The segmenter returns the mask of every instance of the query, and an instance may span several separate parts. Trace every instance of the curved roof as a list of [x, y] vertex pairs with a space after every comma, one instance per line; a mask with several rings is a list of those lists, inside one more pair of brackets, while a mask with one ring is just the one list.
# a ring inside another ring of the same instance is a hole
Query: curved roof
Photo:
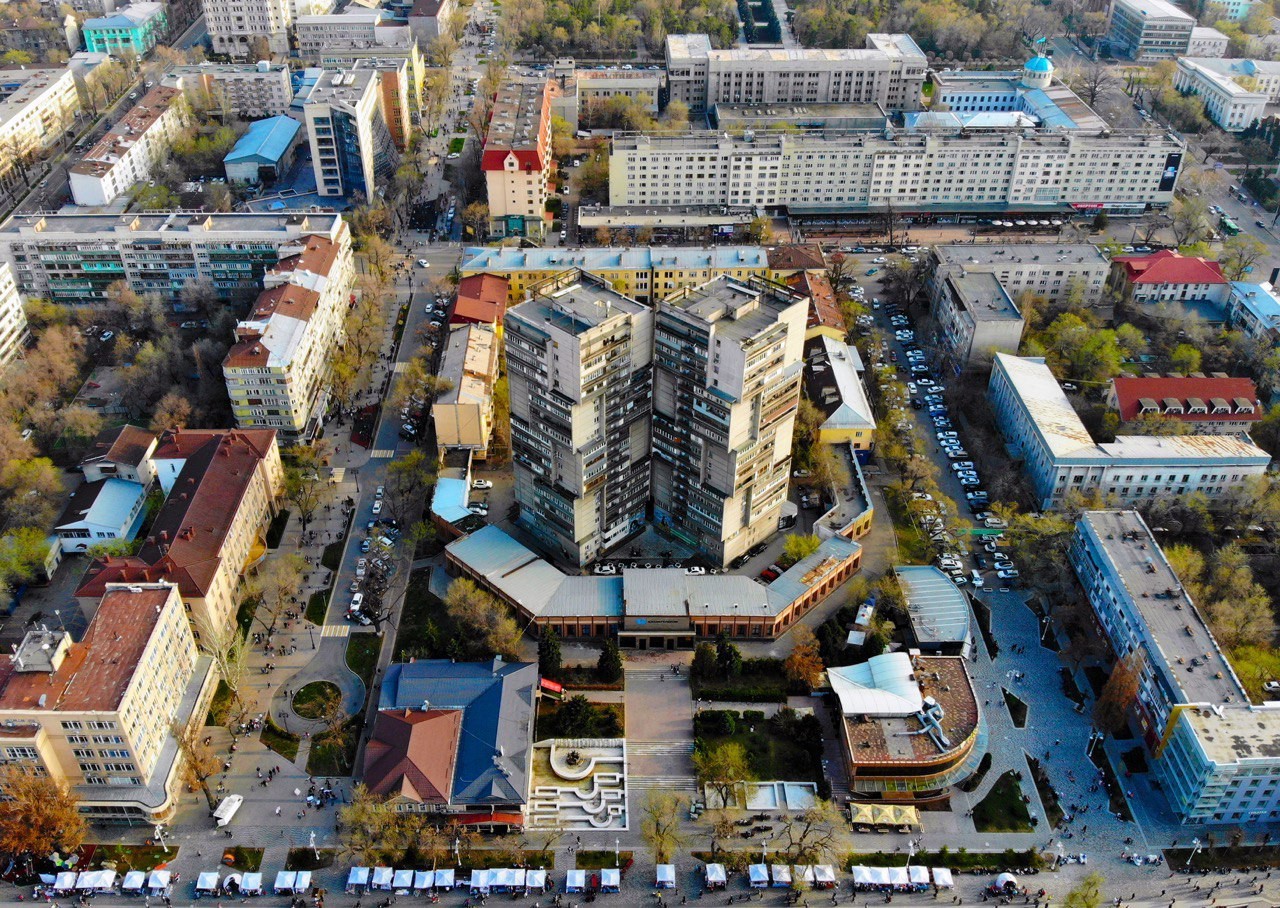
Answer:
[[1024, 67], [1025, 71], [1043, 73], [1051, 73], [1055, 70], [1052, 62], [1046, 57], [1042, 55], [1038, 55], [1028, 60]]
[[875, 656], [864, 663], [828, 669], [828, 678], [834, 691], [840, 700], [842, 712], [846, 715], [859, 715], [876, 717], [907, 716], [919, 712], [923, 705], [923, 699], [914, 675], [911, 657], [902, 651]]

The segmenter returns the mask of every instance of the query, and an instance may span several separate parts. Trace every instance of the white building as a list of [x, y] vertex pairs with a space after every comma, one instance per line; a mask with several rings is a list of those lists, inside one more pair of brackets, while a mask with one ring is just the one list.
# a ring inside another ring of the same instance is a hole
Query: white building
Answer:
[[301, 98], [302, 106], [319, 196], [351, 197], [357, 193], [372, 200], [381, 193], [380, 180], [389, 180], [398, 160], [391, 131], [384, 114], [380, 74], [372, 68], [337, 72], [325, 70]]
[[1271, 456], [1244, 438], [1217, 435], [1155, 436], [1118, 436], [1113, 443], [1095, 443], [1044, 361], [997, 353], [987, 392], [996, 423], [1021, 462], [1042, 509], [1057, 508], [1069, 492], [1097, 490], [1128, 504], [1157, 498], [1201, 492], [1212, 499], [1265, 473]]
[[6, 263], [0, 263], [0, 370], [5, 368], [21, 355], [30, 337], [28, 322], [23, 304], [14, 279], [12, 268]]
[[546, 202], [551, 191], [551, 180], [555, 165], [551, 142], [551, 82], [543, 78], [518, 78], [505, 81], [497, 91], [481, 158], [481, 168], [486, 178], [491, 236], [523, 236], [540, 239], [546, 231]]
[[1196, 25], [1196, 19], [1167, 0], [1113, 0], [1107, 40], [1114, 54], [1131, 58], [1139, 62], [1150, 62], [1187, 53], [1192, 32]]
[[706, 35], [668, 35], [665, 48], [672, 98], [686, 102], [693, 111], [702, 112], [719, 103], [742, 104], [801, 103], [875, 103], [892, 110], [918, 110], [928, 65], [926, 56], [909, 36], [901, 34], [869, 34], [864, 49], [843, 49], [738, 47], [713, 50]]
[[994, 275], [1011, 298], [1016, 301], [1023, 292], [1030, 292], [1052, 301], [1063, 301], [1072, 292], [1081, 294], [1081, 301], [1085, 306], [1097, 304], [1102, 298], [1111, 263], [1097, 247], [1090, 244], [1033, 243], [1004, 245], [984, 244], [933, 246], [930, 255], [933, 265], [930, 282], [935, 282], [939, 277], [952, 274], [990, 273]]
[[1147, 525], [1136, 511], [1090, 511], [1080, 516], [1069, 557], [1112, 648], [1118, 656], [1140, 650], [1145, 659], [1133, 713], [1170, 806], [1183, 823], [1238, 824], [1273, 822], [1280, 817], [1280, 758], [1272, 746], [1280, 733], [1280, 708], [1251, 705], [1243, 686]]
[[1199, 69], [1213, 72], [1225, 77], [1253, 83], [1252, 90], [1265, 93], [1268, 103], [1280, 103], [1280, 61], [1249, 59], [1226, 59], [1197, 57], [1189, 54], [1185, 61], [1196, 65]]
[[1223, 33], [1214, 28], [1198, 26], [1193, 28], [1186, 52], [1187, 56], [1196, 57], [1223, 58], [1226, 54], [1230, 39]]
[[211, 111], [251, 119], [258, 119], [288, 114], [293, 95], [288, 65], [264, 61], [246, 64], [222, 64], [206, 62], [173, 67], [163, 77], [160, 84], [183, 89], [198, 108], [207, 104]]
[[1229, 324], [1252, 338], [1274, 345], [1280, 340], [1280, 297], [1271, 284], [1265, 282], [1256, 284], [1241, 282], [1232, 282], [1227, 304], [1227, 316]]
[[[202, 0], [207, 28], [215, 53], [224, 54], [236, 59], [242, 59], [265, 50], [272, 55], [287, 55], [289, 51], [289, 30], [298, 15], [327, 12], [333, 5], [327, 0], [315, 0], [324, 8], [317, 9], [310, 0]], [[265, 48], [258, 46], [265, 41]]]
[[[1054, 80], [1055, 69], [1050, 59], [1041, 54], [1028, 60], [1021, 71], [946, 70], [934, 73], [935, 104], [943, 105], [941, 112], [907, 117], [907, 125], [930, 122], [949, 113], [965, 124], [979, 125], [986, 129], [1003, 121], [1012, 124], [1029, 119], [1036, 126], [1047, 128], [1098, 130], [1107, 129], [1107, 123], [1067, 86]], [[1000, 114], [1011, 115], [1001, 119]]]
[[135, 537], [145, 516], [146, 488], [141, 484], [118, 478], [108, 478], [97, 481], [82, 483], [71, 496], [54, 528], [55, 534], [61, 539], [63, 552], [85, 552], [90, 546], [120, 540], [129, 541]]
[[0, 156], [0, 178], [5, 176], [18, 156], [39, 154], [61, 140], [81, 109], [81, 100], [76, 87], [75, 76], [71, 69], [14, 66], [0, 68], [0, 148], [5, 150]]
[[80, 161], [68, 169], [69, 183], [75, 204], [83, 206], [103, 206], [111, 204], [117, 197], [150, 178], [153, 166], [166, 157], [173, 143], [189, 123], [189, 106], [179, 89], [159, 86], [151, 90], [110, 129]]
[[1269, 99], [1266, 92], [1245, 87], [1234, 77], [1200, 65], [1189, 58], [1184, 57], [1177, 60], [1173, 83], [1173, 87], [1181, 93], [1198, 95], [1204, 103], [1206, 113], [1210, 120], [1226, 131], [1239, 132], [1265, 116], [1265, 109]]
[[286, 260], [264, 277], [264, 289], [247, 318], [236, 324], [236, 341], [222, 363], [233, 412], [240, 428], [273, 428], [287, 441], [305, 441], [313, 437], [325, 413], [328, 399], [330, 358], [345, 338], [344, 326], [354, 280], [354, 264], [349, 233], [344, 227], [335, 239], [309, 235], [304, 251]]
[[956, 128], [887, 135], [882, 132], [831, 133], [771, 131], [739, 136], [702, 131], [679, 135], [621, 134], [613, 139], [610, 158], [610, 204], [614, 206], [718, 206], [787, 209], [793, 213], [876, 210], [892, 205], [898, 212], [945, 212], [967, 207], [1059, 210], [1065, 206], [1133, 214], [1170, 204], [1183, 158], [1183, 142], [1168, 133], [1103, 133], [1015, 129], [969, 132]]

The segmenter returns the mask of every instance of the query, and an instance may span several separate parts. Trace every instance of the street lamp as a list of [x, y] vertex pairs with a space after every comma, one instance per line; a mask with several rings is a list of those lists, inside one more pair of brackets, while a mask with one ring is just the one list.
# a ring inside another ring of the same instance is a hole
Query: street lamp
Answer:
[[615, 838], [615, 866], [620, 868], [620, 838]]
[[1188, 858], [1184, 869], [1189, 869], [1195, 857], [1202, 845], [1200, 838], [1193, 838], [1192, 842], [1193, 848]]
[[308, 630], [309, 636], [313, 650], [317, 648], [314, 638], [313, 625], [308, 622]]
[[163, 848], [165, 853], [169, 853], [169, 849], [163, 838], [163, 824], [155, 824], [154, 835], [156, 839], [160, 843]]
[[317, 863], [319, 860], [318, 850], [316, 846], [316, 834], [314, 830], [309, 833], [309, 844], [313, 851]]

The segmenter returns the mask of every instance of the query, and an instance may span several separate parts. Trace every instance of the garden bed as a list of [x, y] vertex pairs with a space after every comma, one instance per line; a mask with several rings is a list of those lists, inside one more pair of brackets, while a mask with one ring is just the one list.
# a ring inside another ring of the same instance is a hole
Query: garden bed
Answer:
[[710, 679], [690, 677], [691, 693], [695, 699], [763, 703], [783, 703], [788, 695], [788, 683], [783, 672], [783, 660], [767, 658], [743, 659], [740, 673], [736, 677]]
[[975, 828], [978, 832], [1031, 832], [1034, 828], [1020, 784], [1014, 772], [1010, 769], [1000, 776], [985, 798], [974, 807], [972, 812]]
[[1124, 796], [1123, 790], [1108, 757], [1104, 746], [1100, 743], [1093, 747], [1089, 755], [1090, 759], [1098, 769], [1102, 772], [1104, 785], [1107, 788], [1111, 812], [1123, 821], [1131, 822], [1133, 818], [1127, 801]]
[[278, 549], [283, 535], [285, 531], [291, 512], [287, 509], [283, 509], [271, 519], [266, 534], [266, 542], [269, 549]]
[[311, 682], [305, 685], [294, 694], [292, 702], [293, 711], [299, 716], [306, 719], [321, 719], [321, 710], [327, 698], [334, 694], [341, 696], [341, 690], [332, 682], [320, 680]]
[[372, 633], [354, 633], [349, 636], [346, 652], [346, 664], [365, 683], [366, 691], [370, 689], [382, 643], [382, 638]]
[[[223, 851], [224, 859], [221, 865], [240, 872], [260, 872], [264, 849], [245, 846], [234, 846]], [[229, 865], [226, 860], [227, 856], [232, 859]]]
[[742, 746], [754, 778], [763, 781], [794, 781], [823, 783], [822, 762], [823, 746], [820, 720], [811, 716], [800, 716], [788, 711], [781, 712], [766, 720], [762, 712], [750, 711], [740, 713], [733, 711], [705, 710], [697, 714], [694, 724], [695, 746], [700, 744], [708, 748], [727, 743], [736, 743]]
[[[1011, 869], [1018, 873], [1022, 868], [1045, 869], [1051, 867], [1053, 862], [1039, 853], [1031, 850], [1023, 851], [1006, 850], [1002, 852], [971, 852], [963, 848], [954, 851], [944, 847], [937, 851], [917, 851], [911, 861], [917, 865], [939, 866], [958, 871], [988, 870], [994, 872]], [[908, 855], [892, 853], [853, 853], [846, 856], [842, 866], [848, 867], [857, 865], [883, 867], [906, 866]]]
[[1036, 788], [1046, 815], [1045, 819], [1051, 828], [1056, 828], [1064, 817], [1064, 813], [1060, 805], [1057, 793], [1046, 773], [1041, 762], [1035, 758], [1028, 756], [1028, 762]]
[[970, 793], [976, 790], [981, 784], [992, 764], [992, 757], [990, 752], [985, 752], [981, 758], [977, 769], [973, 775], [958, 783], [957, 787], [966, 793]]
[[354, 717], [346, 723], [344, 739], [335, 743], [327, 733], [314, 736], [307, 760], [307, 772], [313, 776], [348, 776], [352, 774], [362, 721]]
[[266, 746], [291, 762], [296, 759], [299, 747], [299, 737], [278, 727], [269, 715], [260, 734], [260, 740]]
[[[1191, 860], [1191, 870], [1247, 870], [1258, 866], [1273, 867], [1280, 867], [1280, 847], [1273, 845], [1268, 846], [1240, 846], [1202, 847]], [[1183, 848], [1167, 848], [1163, 853], [1169, 868], [1182, 872], [1191, 856], [1191, 849]]]
[[86, 868], [91, 869], [102, 869], [105, 864], [111, 864], [120, 876], [130, 870], [150, 871], [161, 864], [174, 860], [178, 855], [179, 846], [170, 844], [167, 850], [162, 846], [154, 845], [135, 845], [111, 844], [93, 846], [93, 852]]
[[336, 858], [336, 851], [332, 849], [318, 849], [318, 859], [316, 850], [309, 848], [291, 848], [288, 853], [284, 870], [300, 871], [315, 871], [333, 866]]
[[1011, 718], [1016, 728], [1022, 729], [1026, 727], [1028, 711], [1028, 707], [1026, 703], [1008, 690], [1003, 690], [1004, 698], [1010, 713]]
[[596, 870], [619, 867], [625, 868], [633, 862], [633, 853], [629, 851], [623, 851], [616, 853], [612, 850], [581, 850], [574, 855], [576, 869]]
[[579, 719], [578, 728], [562, 729], [557, 727], [560, 711], [566, 705], [547, 698], [541, 698], [538, 706], [534, 739], [539, 740], [550, 738], [621, 738], [625, 732], [625, 708], [623, 704], [589, 703], [589, 712]]
[[1083, 707], [1085, 702], [1085, 696], [1076, 683], [1072, 671], [1066, 667], [1060, 668], [1061, 687], [1064, 695], [1079, 707]]

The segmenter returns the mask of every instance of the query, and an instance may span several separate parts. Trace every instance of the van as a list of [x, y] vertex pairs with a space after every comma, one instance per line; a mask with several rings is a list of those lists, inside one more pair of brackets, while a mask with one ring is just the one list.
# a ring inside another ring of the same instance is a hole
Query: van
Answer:
[[974, 569], [970, 571], [973, 584], [977, 587], [981, 587], [984, 583], [984, 579], [981, 571]]

